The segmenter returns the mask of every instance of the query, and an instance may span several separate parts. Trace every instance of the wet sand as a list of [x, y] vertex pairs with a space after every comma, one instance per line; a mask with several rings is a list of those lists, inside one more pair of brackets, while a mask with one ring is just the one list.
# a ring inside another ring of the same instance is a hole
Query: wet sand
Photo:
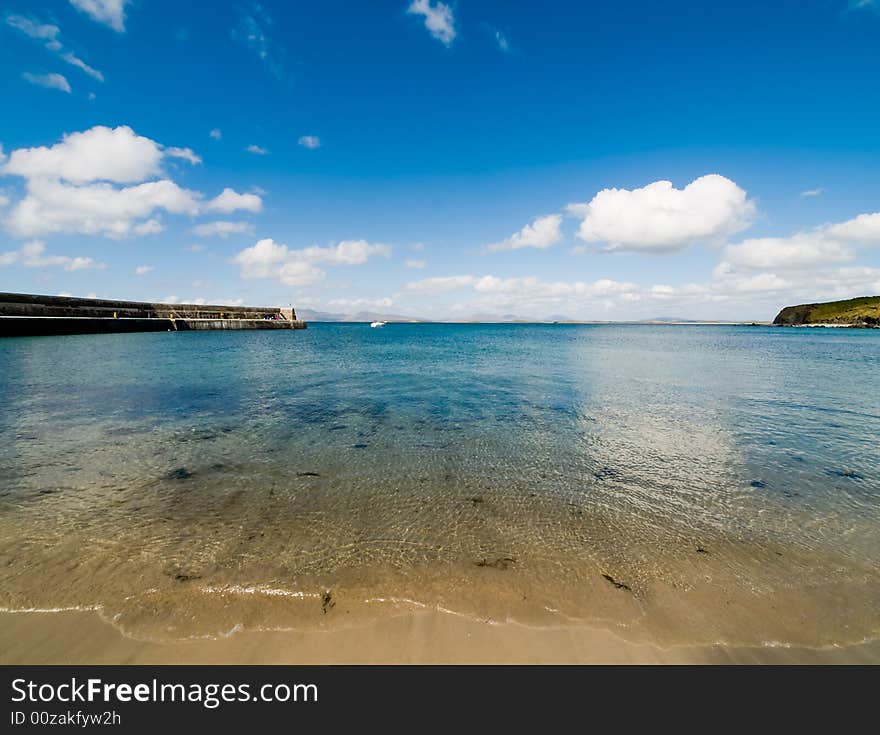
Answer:
[[363, 626], [304, 632], [290, 631], [240, 631], [226, 637], [162, 643], [128, 638], [94, 612], [6, 613], [0, 619], [0, 664], [77, 664], [581, 664], [880, 664], [880, 641], [845, 647], [808, 648], [800, 647], [656, 646], [625, 641], [609, 631], [586, 627], [535, 628], [514, 624], [485, 622], [440, 612], [420, 612], [391, 617]]

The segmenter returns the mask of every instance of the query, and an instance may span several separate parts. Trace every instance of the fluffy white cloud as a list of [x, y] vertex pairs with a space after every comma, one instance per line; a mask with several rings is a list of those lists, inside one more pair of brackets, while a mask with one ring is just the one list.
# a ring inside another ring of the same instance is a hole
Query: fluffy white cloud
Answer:
[[456, 302], [450, 308], [462, 314], [494, 315], [510, 313], [529, 318], [545, 318], [557, 315], [588, 316], [597, 311], [605, 314], [614, 304], [621, 305], [631, 300], [640, 299], [640, 289], [636, 284], [604, 278], [590, 282], [578, 281], [549, 281], [533, 276], [506, 278], [489, 275], [457, 275], [420, 280], [406, 284], [405, 293], [412, 296], [441, 298], [441, 294], [454, 295]]
[[862, 214], [845, 222], [829, 226], [825, 231], [825, 235], [832, 238], [845, 240], [855, 244], [880, 244], [880, 212], [871, 214]]
[[405, 267], [411, 269], [424, 269], [427, 265], [427, 261], [423, 259], [407, 259], [405, 262]]
[[263, 156], [268, 154], [268, 150], [262, 147], [255, 144], [251, 144], [246, 147], [246, 151], [255, 155]]
[[744, 270], [797, 270], [848, 261], [855, 257], [855, 249], [859, 246], [880, 245], [880, 213], [860, 215], [845, 222], [827, 225], [809, 232], [797, 233], [787, 238], [755, 238], [725, 247], [721, 262], [715, 269], [716, 276]]
[[222, 130], [215, 128], [210, 131], [209, 134], [210, 137], [215, 140], [222, 140]]
[[142, 275], [146, 275], [155, 270], [154, 266], [146, 265], [140, 265], [142, 266], [137, 266], [135, 270], [135, 274], [140, 276]]
[[361, 265], [366, 263], [370, 257], [376, 256], [389, 257], [391, 253], [390, 247], [383, 244], [372, 244], [364, 240], [348, 240], [340, 242], [333, 246], [321, 247], [314, 246], [297, 251], [293, 251], [299, 256], [316, 263], [325, 263], [331, 265]]
[[159, 231], [158, 220], [148, 219], [158, 209], [177, 214], [197, 215], [199, 208], [198, 194], [180, 187], [170, 180], [160, 180], [119, 189], [108, 183], [97, 183], [75, 186], [55, 180], [38, 178], [29, 181], [26, 195], [13, 209], [4, 222], [13, 236], [22, 237], [56, 233], [75, 233], [120, 238], [132, 234], [150, 234]]
[[262, 209], [262, 201], [261, 197], [255, 194], [241, 194], [232, 189], [227, 187], [216, 197], [208, 202], [206, 206], [206, 210], [211, 211], [217, 211], [227, 213], [239, 210], [248, 211], [254, 213], [259, 213]]
[[815, 197], [819, 196], [824, 193], [824, 188], [816, 188], [814, 189], [806, 190], [801, 192], [800, 196], [805, 197]]
[[726, 246], [723, 252], [722, 261], [716, 268], [717, 274], [738, 270], [752, 270], [785, 268], [794, 269], [812, 266], [819, 264], [846, 261], [853, 257], [853, 253], [849, 245], [843, 242], [826, 238], [820, 233], [801, 233], [788, 238], [760, 238], [748, 239], [739, 244]]
[[233, 234], [251, 234], [253, 231], [253, 227], [250, 223], [244, 222], [216, 221], [198, 225], [192, 228], [192, 233], [200, 237], [209, 237], [216, 236], [225, 238]]
[[558, 281], [550, 282], [533, 277], [500, 278], [495, 276], [457, 275], [459, 276], [438, 277], [412, 282], [406, 285], [406, 291], [424, 294], [435, 294], [464, 289], [471, 289], [479, 293], [496, 294], [504, 294], [512, 297], [529, 294], [533, 297], [539, 295], [546, 298], [569, 297], [602, 297], [620, 294], [637, 290], [635, 284], [607, 279], [600, 279], [591, 283]]
[[[408, 298], [419, 298], [418, 312], [425, 314], [432, 310], [440, 319], [448, 316], [450, 310], [466, 315], [497, 315], [510, 313], [529, 318], [632, 319], [678, 316], [702, 319], [727, 319], [769, 320], [786, 304], [839, 299], [880, 292], [880, 268], [862, 267], [847, 267], [798, 272], [795, 279], [769, 271], [744, 273], [725, 272], [706, 283], [640, 285], [608, 279], [599, 279], [591, 282], [571, 281], [547, 281], [533, 276], [510, 278], [492, 276], [460, 275], [425, 279], [408, 284], [404, 292]], [[404, 312], [412, 312], [413, 307], [402, 306]]]
[[95, 21], [105, 25], [120, 33], [125, 31], [125, 9], [132, 0], [70, 0], [71, 5], [90, 16]]
[[606, 189], [597, 193], [589, 203], [568, 205], [569, 213], [582, 219], [577, 236], [588, 242], [604, 242], [609, 251], [669, 252], [682, 249], [697, 241], [711, 242], [749, 227], [756, 208], [744, 190], [725, 177], [713, 174], [698, 178], [681, 190], [675, 189], [670, 181], [657, 181], [639, 189]]
[[33, 268], [52, 267], [61, 267], [68, 271], [74, 271], [94, 268], [101, 269], [107, 266], [87, 257], [75, 257], [47, 254], [45, 244], [40, 241], [31, 241], [23, 245], [20, 250], [0, 253], [0, 266], [18, 264]]
[[162, 173], [163, 147], [151, 139], [138, 135], [128, 126], [113, 128], [98, 125], [88, 130], [64, 135], [62, 141], [50, 147], [43, 146], [13, 150], [1, 173], [21, 176], [27, 179], [61, 179], [75, 184], [103, 180], [119, 183], [139, 182]]
[[5, 162], [0, 155], [0, 175], [19, 176], [26, 180], [26, 192], [4, 219], [5, 226], [15, 237], [32, 237], [58, 233], [76, 233], [120, 238], [130, 235], [146, 235], [160, 232], [164, 229], [156, 215], [162, 212], [195, 216], [204, 212], [261, 211], [262, 199], [254, 194], [240, 194], [227, 186], [217, 197], [204, 203], [201, 193], [183, 188], [164, 176], [165, 163], [174, 158], [196, 165], [202, 161], [190, 148], [164, 146], [148, 138], [138, 135], [128, 126], [113, 128], [97, 126], [85, 131], [68, 134], [56, 145], [13, 150]]
[[552, 246], [562, 238], [561, 225], [562, 219], [561, 215], [555, 214], [536, 218], [533, 223], [525, 226], [519, 231], [503, 241], [491, 245], [487, 248], [492, 251], [512, 250], [526, 248], [534, 248], [543, 249]]
[[72, 91], [69, 83], [63, 75], [56, 73], [43, 74], [43, 75], [24, 72], [21, 77], [32, 84], [49, 89], [54, 89], [68, 93]]
[[141, 236], [158, 234], [164, 231], [164, 227], [159, 219], [153, 218], [146, 221], [134, 225], [131, 230], [135, 235]]
[[320, 138], [316, 136], [307, 135], [299, 138], [298, 143], [299, 145], [309, 149], [317, 149], [321, 144]]
[[423, 16], [425, 27], [433, 37], [448, 46], [456, 38], [456, 29], [452, 9], [446, 4], [440, 1], [432, 2], [432, 0], [413, 0], [406, 10], [408, 14]]
[[318, 265], [360, 265], [366, 263], [372, 256], [390, 256], [390, 249], [387, 245], [369, 243], [363, 240], [343, 241], [329, 247], [311, 247], [298, 250], [289, 249], [286, 245], [280, 244], [271, 239], [264, 239], [259, 241], [252, 247], [244, 249], [233, 258], [233, 262], [239, 265], [242, 277], [248, 279], [275, 279], [287, 286], [299, 286], [314, 283], [322, 279], [325, 273]]

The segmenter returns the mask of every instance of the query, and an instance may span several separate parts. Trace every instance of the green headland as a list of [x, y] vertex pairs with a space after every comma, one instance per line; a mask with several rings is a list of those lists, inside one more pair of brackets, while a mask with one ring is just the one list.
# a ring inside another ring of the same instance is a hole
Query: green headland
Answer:
[[806, 304], [784, 307], [774, 319], [774, 325], [792, 326], [825, 324], [868, 327], [880, 327], [880, 296], [872, 296], [822, 303]]

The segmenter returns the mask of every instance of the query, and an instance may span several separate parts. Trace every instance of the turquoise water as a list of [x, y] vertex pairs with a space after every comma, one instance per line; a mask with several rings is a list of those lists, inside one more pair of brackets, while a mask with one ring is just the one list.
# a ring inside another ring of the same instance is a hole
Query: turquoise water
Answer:
[[880, 331], [706, 326], [401, 325], [312, 324], [306, 332], [207, 332], [19, 338], [0, 341], [0, 609], [94, 608], [130, 635], [168, 639], [220, 635], [242, 628], [304, 628], [346, 625], [426, 607], [494, 620], [540, 625], [602, 625], [639, 640], [830, 645], [876, 638], [880, 629]]

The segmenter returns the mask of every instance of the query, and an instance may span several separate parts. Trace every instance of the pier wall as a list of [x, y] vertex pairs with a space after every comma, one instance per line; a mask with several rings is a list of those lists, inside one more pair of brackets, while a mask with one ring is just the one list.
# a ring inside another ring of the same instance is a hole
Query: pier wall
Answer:
[[116, 333], [162, 331], [269, 329], [304, 329], [307, 325], [296, 318], [295, 310], [269, 307], [153, 303], [8, 293], [0, 293], [0, 336], [15, 336], [61, 334]]

